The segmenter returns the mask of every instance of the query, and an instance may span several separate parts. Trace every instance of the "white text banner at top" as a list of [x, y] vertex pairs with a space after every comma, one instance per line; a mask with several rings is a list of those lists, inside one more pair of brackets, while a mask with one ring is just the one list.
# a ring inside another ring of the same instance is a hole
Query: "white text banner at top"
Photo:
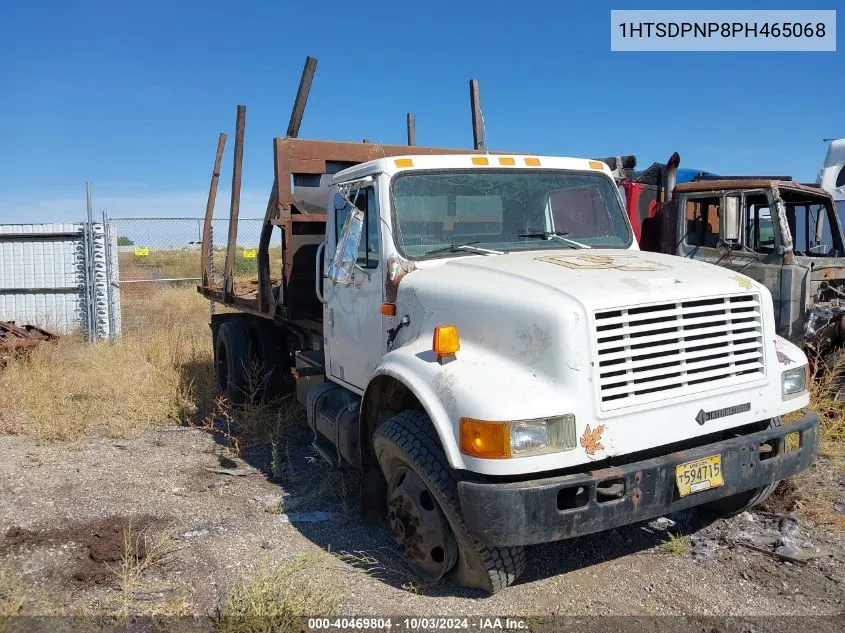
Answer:
[[736, 51], [836, 51], [836, 10], [611, 10], [611, 51]]

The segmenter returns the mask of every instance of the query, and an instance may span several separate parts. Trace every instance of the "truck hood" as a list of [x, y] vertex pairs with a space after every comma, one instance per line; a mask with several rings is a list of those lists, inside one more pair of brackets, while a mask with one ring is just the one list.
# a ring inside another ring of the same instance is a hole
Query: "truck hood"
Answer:
[[682, 300], [766, 290], [750, 278], [730, 270], [701, 262], [663, 254], [631, 250], [585, 250], [515, 251], [506, 255], [470, 256], [452, 259], [441, 265], [423, 268], [420, 277], [437, 277], [453, 287], [457, 284], [483, 288], [485, 292], [516, 300], [528, 300], [535, 294], [551, 290], [566, 294], [588, 311], [672, 300]]

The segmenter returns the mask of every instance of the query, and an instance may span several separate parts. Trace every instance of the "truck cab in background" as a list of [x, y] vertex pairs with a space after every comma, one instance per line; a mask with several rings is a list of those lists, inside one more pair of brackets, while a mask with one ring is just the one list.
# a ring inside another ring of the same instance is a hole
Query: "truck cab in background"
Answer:
[[798, 183], [787, 177], [700, 177], [677, 185], [674, 178], [679, 161], [676, 154], [664, 168], [663, 184], [657, 187], [656, 199], [669, 198], [665, 203], [655, 202], [647, 211], [632, 205], [628, 207], [629, 218], [639, 227], [641, 249], [704, 261], [734, 270], [754, 279], [768, 288], [773, 298], [778, 334], [798, 345], [828, 366], [835, 363], [845, 340], [845, 238], [832, 196], [821, 187]]

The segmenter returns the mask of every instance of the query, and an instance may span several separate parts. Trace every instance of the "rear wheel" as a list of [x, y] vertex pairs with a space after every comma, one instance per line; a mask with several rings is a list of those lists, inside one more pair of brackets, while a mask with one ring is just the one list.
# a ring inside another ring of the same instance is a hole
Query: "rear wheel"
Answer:
[[250, 361], [254, 363], [259, 372], [261, 384], [258, 395], [264, 399], [269, 400], [288, 392], [293, 388], [290, 372], [290, 359], [284, 332], [265, 319], [253, 319], [249, 325], [248, 330]]
[[215, 371], [219, 390], [234, 404], [240, 404], [245, 400], [247, 385], [247, 378], [246, 365], [248, 361], [249, 345], [245, 324], [237, 319], [221, 324], [215, 340]]
[[477, 588], [494, 593], [511, 584], [525, 567], [524, 547], [489, 548], [476, 541], [468, 531], [462, 518], [457, 490], [460, 474], [450, 467], [436, 434], [427, 415], [418, 411], [404, 411], [385, 422], [375, 433], [374, 446], [378, 461], [387, 481], [388, 523], [398, 547], [418, 575], [426, 581], [436, 581], [445, 577], [460, 585]]
[[[748, 510], [758, 505], [767, 499], [779, 485], [780, 480], [763, 487], [756, 488], [701, 505], [700, 509], [707, 513], [720, 516], [732, 516]], [[783, 419], [779, 416], [770, 420], [768, 425], [763, 424], [764, 428], [780, 427]]]

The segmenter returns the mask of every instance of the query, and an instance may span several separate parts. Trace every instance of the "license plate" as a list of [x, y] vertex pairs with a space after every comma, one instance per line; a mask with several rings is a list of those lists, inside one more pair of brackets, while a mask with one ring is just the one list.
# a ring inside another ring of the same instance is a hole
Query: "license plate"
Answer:
[[714, 455], [676, 466], [676, 481], [680, 497], [718, 487], [724, 484], [721, 465], [721, 455]]

